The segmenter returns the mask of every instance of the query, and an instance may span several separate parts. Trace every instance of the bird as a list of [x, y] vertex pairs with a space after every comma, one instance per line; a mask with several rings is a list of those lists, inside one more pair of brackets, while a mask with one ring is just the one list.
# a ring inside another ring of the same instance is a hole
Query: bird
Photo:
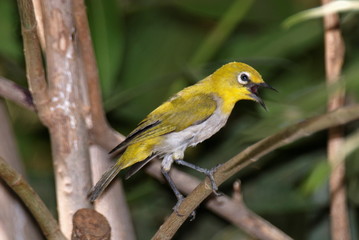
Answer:
[[90, 191], [88, 195], [89, 200], [93, 202], [98, 198], [122, 169], [129, 168], [125, 176], [126, 180], [156, 157], [162, 159], [161, 171], [177, 198], [177, 202], [174, 208], [176, 212], [184, 198], [169, 175], [170, 170], [173, 163], [189, 167], [202, 173], [209, 177], [213, 193], [220, 195], [214, 179], [214, 174], [218, 166], [208, 169], [203, 168], [191, 163], [184, 161], [184, 152], [189, 147], [193, 147], [209, 138], [220, 130], [226, 123], [236, 103], [241, 100], [251, 100], [257, 102], [266, 110], [266, 106], [258, 94], [261, 87], [277, 91], [262, 79], [261, 75], [253, 67], [241, 62], [231, 62], [224, 65], [211, 74], [195, 84], [183, 89], [147, 115], [125, 139], [110, 151], [110, 154], [116, 152], [122, 153], [115, 164], [103, 174], [101, 178]]

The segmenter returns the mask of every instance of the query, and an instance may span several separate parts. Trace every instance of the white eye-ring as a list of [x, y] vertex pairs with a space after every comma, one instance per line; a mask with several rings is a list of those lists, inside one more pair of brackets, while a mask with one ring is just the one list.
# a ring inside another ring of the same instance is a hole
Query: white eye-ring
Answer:
[[241, 72], [237, 77], [238, 82], [243, 85], [248, 84], [250, 80], [250, 74], [246, 72]]

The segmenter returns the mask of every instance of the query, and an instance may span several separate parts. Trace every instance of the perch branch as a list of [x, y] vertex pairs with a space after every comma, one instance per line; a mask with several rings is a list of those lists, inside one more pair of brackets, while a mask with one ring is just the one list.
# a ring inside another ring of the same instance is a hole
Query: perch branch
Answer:
[[[264, 240], [289, 240], [291, 238], [274, 226], [259, 216], [252, 212], [243, 203], [224, 195], [219, 198], [211, 197], [206, 201], [205, 206], [213, 212], [227, 220], [252, 237]], [[186, 173], [180, 171], [175, 168], [171, 168], [171, 177], [176, 180], [176, 185], [180, 191], [186, 194], [190, 194], [200, 183], [198, 179]], [[163, 176], [161, 173], [161, 163], [158, 161], [154, 161], [144, 170], [150, 175], [157, 179], [164, 181]]]
[[[280, 147], [293, 142], [298, 139], [308, 136], [316, 132], [335, 126], [342, 125], [354, 120], [359, 119], [359, 104], [343, 108], [336, 111], [324, 114], [290, 126], [281, 131], [258, 142], [252, 145], [228, 161], [219, 168], [215, 174], [215, 178], [217, 185], [219, 185], [239, 171], [251, 163], [256, 161], [261, 157], [270, 152]], [[189, 195], [185, 199], [178, 209], [181, 216], [174, 212], [167, 219], [157, 232], [152, 239], [171, 239], [190, 214], [196, 209], [198, 205], [212, 193], [211, 186], [207, 179], [195, 188], [196, 189]]]
[[56, 220], [53, 217], [47, 208], [40, 198], [26, 181], [9, 165], [0, 157], [0, 176], [15, 193], [21, 198], [24, 203], [28, 208], [38, 223], [44, 234], [48, 239], [59, 240], [64, 240], [66, 239], [60, 230]]

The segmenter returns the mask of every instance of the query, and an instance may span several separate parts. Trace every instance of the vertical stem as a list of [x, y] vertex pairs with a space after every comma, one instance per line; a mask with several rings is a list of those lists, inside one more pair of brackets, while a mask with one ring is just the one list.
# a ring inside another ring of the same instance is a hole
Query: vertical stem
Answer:
[[105, 114], [102, 103], [102, 99], [99, 81], [99, 76], [94, 52], [91, 37], [90, 31], [87, 19], [86, 8], [83, 0], [77, 0], [73, 2], [74, 17], [78, 35], [80, 56], [83, 63], [84, 72], [87, 83], [88, 89], [89, 105], [90, 119], [89, 127], [92, 133], [92, 137], [96, 143], [105, 144], [110, 140], [113, 142], [112, 146], [116, 145], [119, 138], [113, 129], [109, 127], [108, 123], [105, 117]]
[[[99, 81], [99, 76], [88, 23], [85, 4], [83, 0], [73, 0], [73, 13], [76, 26], [79, 44], [80, 62], [82, 66], [88, 93], [88, 100], [86, 110], [87, 127], [90, 131], [90, 136], [94, 143], [109, 143], [113, 146], [120, 141], [119, 137], [115, 134], [113, 129], [108, 126], [103, 107]], [[112, 231], [111, 235], [113, 239], [135, 239], [135, 234], [121, 181], [117, 178], [112, 185], [111, 193], [109, 192], [95, 203], [95, 209], [104, 215], [110, 223]], [[108, 159], [108, 153], [96, 145], [91, 145], [90, 150], [93, 183], [96, 182], [100, 177], [112, 164]]]
[[20, 15], [21, 23], [21, 27], [23, 39], [24, 50], [28, 83], [33, 99], [35, 106], [40, 118], [45, 125], [47, 121], [43, 114], [45, 111], [46, 113], [48, 98], [47, 85], [45, 77], [45, 73], [43, 65], [42, 56], [41, 50], [37, 34], [37, 25], [34, 13], [34, 9], [32, 1], [24, 0], [18, 0], [18, 6]]
[[72, 230], [72, 216], [80, 208], [92, 207], [87, 199], [87, 193], [91, 186], [91, 176], [89, 156], [89, 136], [85, 119], [86, 104], [84, 102], [87, 98], [86, 86], [84, 86], [83, 79], [84, 74], [79, 63], [79, 56], [76, 35], [76, 28], [72, 8], [72, 1], [42, 0], [42, 6], [45, 38], [46, 44], [46, 60], [48, 83], [48, 93], [49, 97], [48, 110], [44, 115], [48, 116], [48, 126], [50, 133], [55, 173], [57, 200], [60, 227], [66, 237], [70, 238]]
[[[346, 240], [350, 239], [350, 234], [347, 207], [346, 204], [346, 191], [344, 182], [345, 176], [345, 163], [344, 158], [340, 153], [343, 146], [343, 128], [339, 126], [339, 127], [330, 128], [328, 134], [328, 144], [327, 148], [328, 159], [332, 169], [332, 173], [329, 182], [329, 186], [331, 199], [330, 203], [331, 235], [333, 240]], [[344, 59], [345, 48], [340, 29], [340, 22], [338, 14], [332, 14], [324, 16], [325, 42], [325, 61], [327, 84], [329, 86], [339, 81], [339, 80]], [[328, 99], [328, 111], [333, 111], [343, 106], [344, 102], [345, 93], [343, 88], [340, 88], [330, 95]], [[330, 0], [322, 0], [322, 4], [326, 4], [332, 1]]]
[[[111, 185], [111, 189], [101, 196], [95, 203], [95, 210], [101, 213], [106, 217], [109, 222], [111, 226], [111, 235], [112, 239], [121, 239], [132, 240], [136, 239], [132, 223], [123, 188], [122, 183], [118, 177]], [[91, 161], [92, 173], [92, 177], [95, 183], [99, 180], [103, 173], [111, 167], [113, 163], [108, 159], [108, 153], [102, 148], [96, 145], [90, 146]]]

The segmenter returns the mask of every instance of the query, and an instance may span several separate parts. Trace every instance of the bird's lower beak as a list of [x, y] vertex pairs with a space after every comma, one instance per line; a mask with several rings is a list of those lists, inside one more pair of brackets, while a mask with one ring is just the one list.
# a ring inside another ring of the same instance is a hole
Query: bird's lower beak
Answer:
[[254, 84], [254, 83], [247, 87], [250, 92], [249, 96], [257, 102], [266, 110], [267, 110], [267, 108], [264, 102], [258, 95], [258, 89], [261, 87], [268, 88], [277, 92], [277, 90], [268, 84], [266, 83]]

